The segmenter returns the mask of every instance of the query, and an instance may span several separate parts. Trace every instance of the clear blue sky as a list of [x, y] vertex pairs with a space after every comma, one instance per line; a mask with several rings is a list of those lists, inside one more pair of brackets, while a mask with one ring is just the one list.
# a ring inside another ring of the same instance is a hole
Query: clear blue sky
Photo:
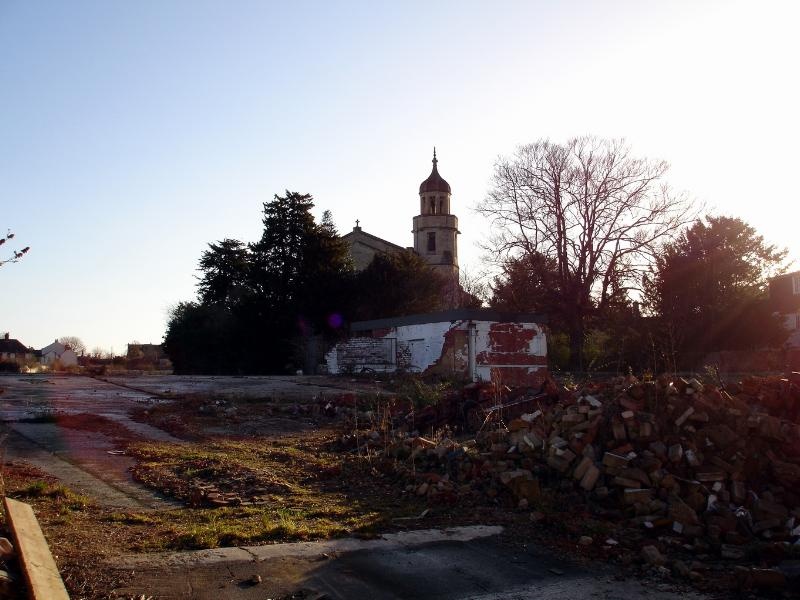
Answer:
[[13, 228], [19, 244], [33, 247], [22, 263], [0, 267], [0, 329], [37, 348], [62, 335], [78, 335], [90, 346], [122, 351], [129, 340], [161, 342], [169, 305], [194, 296], [195, 267], [205, 244], [228, 236], [250, 241], [259, 236], [261, 202], [286, 189], [314, 194], [319, 212], [330, 208], [342, 233], [360, 219], [363, 229], [402, 245], [411, 245], [411, 217], [417, 212], [417, 186], [429, 173], [431, 147], [438, 146], [440, 171], [453, 187], [453, 210], [461, 217], [460, 260], [472, 272], [479, 270], [479, 242], [487, 227], [470, 209], [484, 196], [495, 157], [543, 136], [558, 140], [585, 133], [627, 138], [638, 154], [671, 161], [671, 182], [721, 213], [742, 217], [799, 259], [797, 170], [800, 123], [798, 2], [783, 2], [361, 2], [40, 2], [0, 1], [0, 229]]

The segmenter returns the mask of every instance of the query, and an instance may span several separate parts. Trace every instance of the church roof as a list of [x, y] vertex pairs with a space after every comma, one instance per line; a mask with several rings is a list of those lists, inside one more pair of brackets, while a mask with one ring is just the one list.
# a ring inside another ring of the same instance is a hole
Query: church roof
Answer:
[[[374, 235], [366, 232], [360, 227], [356, 226], [352, 231], [342, 236], [342, 239], [352, 244], [355, 243], [360, 243], [364, 245], [380, 251], [386, 251], [387, 248], [396, 251], [403, 251], [405, 248]], [[384, 248], [378, 247], [374, 244], [369, 242], [376, 242], [380, 245], [386, 246]]]
[[436, 157], [435, 147], [432, 161], [433, 165], [432, 171], [428, 178], [420, 184], [419, 193], [421, 194], [427, 192], [445, 192], [449, 194], [451, 193], [450, 185], [438, 174], [437, 165], [438, 161]]

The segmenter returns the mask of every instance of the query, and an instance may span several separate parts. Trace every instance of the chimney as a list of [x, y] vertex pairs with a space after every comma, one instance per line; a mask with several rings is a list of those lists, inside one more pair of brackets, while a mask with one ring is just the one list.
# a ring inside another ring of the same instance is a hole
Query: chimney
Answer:
[[8, 332], [7, 331], [4, 335], [4, 339], [7, 340], [11, 339], [10, 338], [10, 333]]

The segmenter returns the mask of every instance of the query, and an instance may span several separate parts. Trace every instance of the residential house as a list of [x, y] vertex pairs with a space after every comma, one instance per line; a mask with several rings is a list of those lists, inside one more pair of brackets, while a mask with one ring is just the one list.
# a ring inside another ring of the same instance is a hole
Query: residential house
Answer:
[[790, 335], [786, 343], [788, 347], [800, 348], [800, 270], [772, 278], [769, 283], [770, 300], [775, 311], [783, 317], [786, 328], [790, 331]]
[[43, 365], [50, 366], [57, 364], [63, 367], [78, 366], [78, 361], [76, 353], [67, 345], [60, 343], [57, 339], [53, 342], [40, 350], [41, 356], [41, 361]]
[[162, 345], [160, 344], [150, 344], [132, 343], [127, 345], [127, 354], [128, 368], [140, 369], [149, 367], [167, 371], [173, 367]]
[[10, 338], [10, 333], [6, 332], [0, 342], [0, 362], [14, 362], [20, 365], [23, 365], [35, 359], [35, 353], [33, 349], [27, 347], [18, 340]]

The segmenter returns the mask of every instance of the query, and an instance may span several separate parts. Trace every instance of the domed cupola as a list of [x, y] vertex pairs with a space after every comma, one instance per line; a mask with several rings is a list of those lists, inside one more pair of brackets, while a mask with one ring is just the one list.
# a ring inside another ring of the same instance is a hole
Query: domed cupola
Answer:
[[432, 192], [443, 192], [449, 194], [451, 193], [450, 185], [444, 180], [438, 172], [437, 165], [438, 161], [436, 157], [436, 151], [434, 147], [433, 160], [432, 159], [433, 166], [432, 171], [428, 178], [420, 184], [419, 192], [420, 194]]
[[458, 281], [459, 272], [457, 251], [458, 219], [451, 211], [451, 186], [438, 174], [436, 151], [434, 147], [433, 160], [433, 168], [429, 177], [419, 187], [420, 213], [413, 218], [414, 251], [449, 281]]

